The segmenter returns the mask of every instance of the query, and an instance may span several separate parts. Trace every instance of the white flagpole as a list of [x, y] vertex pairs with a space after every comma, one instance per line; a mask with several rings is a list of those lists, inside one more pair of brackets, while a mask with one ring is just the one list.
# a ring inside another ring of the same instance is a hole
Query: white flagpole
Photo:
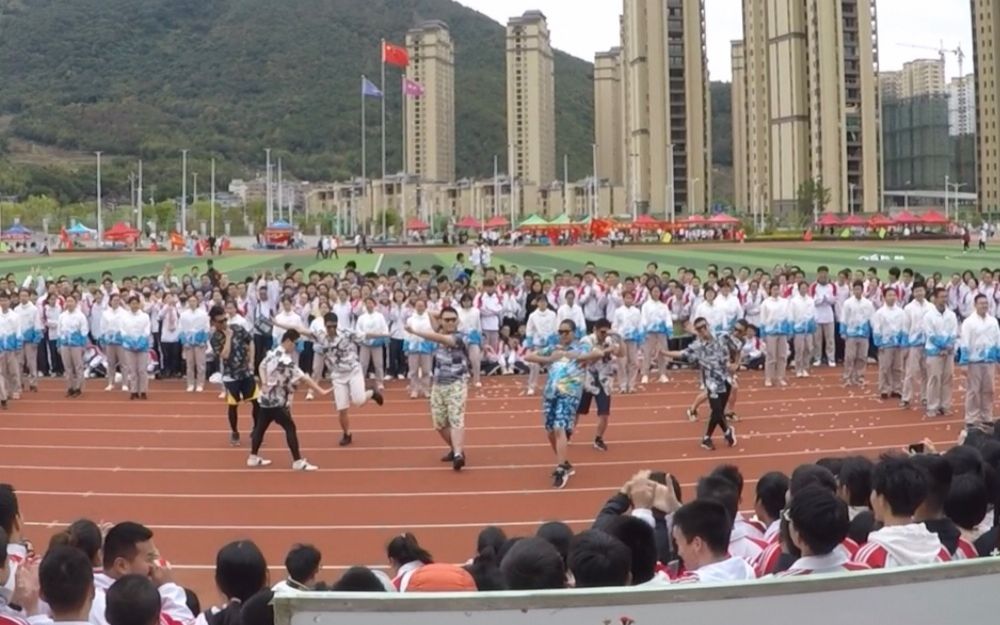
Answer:
[[213, 157], [211, 161], [211, 188], [210, 211], [210, 235], [214, 238], [216, 233], [215, 226], [216, 193], [216, 183], [215, 158]]
[[407, 120], [406, 111], [407, 97], [405, 91], [406, 80], [405, 75], [401, 77], [401, 110], [402, 144], [401, 172], [400, 191], [401, 213], [401, 231], [403, 235], [404, 244], [408, 242], [406, 211], [406, 182], [407, 178], [406, 171], [406, 151], [407, 147], [406, 136], [406, 128]]
[[382, 146], [381, 163], [381, 187], [382, 191], [381, 196], [383, 205], [382, 210], [382, 234], [384, 239], [387, 232], [385, 198], [385, 182], [387, 173], [386, 168], [386, 87], [385, 83], [386, 79], [385, 58], [385, 39], [382, 39], [380, 52], [381, 60], [381, 88], [382, 92], [381, 113], [381, 142]]
[[[362, 204], [366, 210], [368, 209], [367, 194], [367, 184], [366, 180], [367, 176], [367, 159], [366, 136], [367, 132], [366, 119], [366, 102], [365, 87], [367, 78], [362, 74], [361, 113], [361, 125], [362, 129], [361, 136], [361, 147], [362, 151], [361, 164], [362, 200]], [[338, 217], [338, 237], [340, 234], [340, 221]], [[352, 231], [356, 231], [356, 223], [352, 225]], [[352, 193], [354, 188], [352, 183]], [[382, 99], [384, 100], [384, 93]]]

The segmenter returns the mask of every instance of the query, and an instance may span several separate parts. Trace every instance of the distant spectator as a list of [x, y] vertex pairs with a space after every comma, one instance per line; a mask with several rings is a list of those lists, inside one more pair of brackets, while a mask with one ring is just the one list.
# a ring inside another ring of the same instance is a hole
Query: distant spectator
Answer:
[[684, 505], [673, 516], [673, 535], [679, 554], [687, 571], [675, 581], [679, 583], [736, 581], [753, 579], [755, 575], [752, 567], [742, 558], [729, 554], [733, 515], [725, 506], [712, 499], [701, 498]]
[[571, 543], [568, 560], [568, 567], [573, 577], [575, 588], [617, 587], [628, 586], [631, 582], [631, 551], [622, 541], [600, 530], [588, 530], [574, 537]]
[[554, 546], [544, 538], [530, 537], [516, 542], [503, 559], [500, 566], [508, 590], [539, 590], [564, 588], [566, 584], [566, 571], [564, 561]]
[[287, 578], [271, 587], [276, 592], [285, 589], [304, 591], [310, 591], [315, 588], [321, 567], [321, 552], [312, 545], [295, 544], [286, 555], [285, 562]]
[[430, 553], [420, 546], [415, 536], [409, 533], [405, 533], [393, 538], [387, 546], [387, 556], [395, 572], [392, 583], [399, 592], [405, 592], [410, 578], [414, 571], [427, 564], [433, 563], [433, 558]]

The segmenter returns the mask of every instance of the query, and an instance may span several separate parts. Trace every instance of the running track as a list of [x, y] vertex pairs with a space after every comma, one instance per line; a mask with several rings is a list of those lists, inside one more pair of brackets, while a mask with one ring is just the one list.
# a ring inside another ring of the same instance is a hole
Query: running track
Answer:
[[676, 372], [670, 384], [652, 384], [640, 394], [614, 397], [607, 454], [591, 449], [594, 421], [585, 417], [569, 453], [578, 471], [564, 491], [552, 490], [550, 476], [554, 461], [540, 426], [539, 397], [522, 396], [523, 378], [488, 378], [480, 392], [471, 388], [467, 414], [469, 467], [457, 474], [438, 460], [445, 449], [430, 427], [427, 400], [409, 400], [401, 382], [389, 382], [385, 406], [371, 404], [353, 411], [354, 446], [338, 448], [339, 428], [328, 399], [295, 402], [294, 410], [304, 455], [322, 469], [312, 474], [293, 473], [281, 428], [271, 427], [262, 454], [275, 462], [266, 469], [246, 469], [249, 411], [240, 414], [245, 447], [229, 448], [224, 406], [213, 384], [201, 395], [184, 393], [181, 382], [153, 382], [149, 401], [130, 401], [122, 391], [103, 392], [103, 379], [89, 382], [81, 399], [64, 399], [60, 380], [43, 380], [41, 393], [27, 395], [0, 415], [0, 475], [18, 488], [27, 535], [42, 551], [51, 534], [80, 516], [109, 521], [136, 520], [153, 527], [161, 554], [173, 564], [177, 581], [198, 591], [205, 606], [215, 602], [213, 577], [215, 551], [228, 540], [251, 537], [265, 551], [275, 581], [283, 578], [283, 555], [294, 542], [313, 542], [324, 552], [324, 580], [335, 581], [340, 569], [354, 564], [385, 565], [384, 545], [394, 534], [411, 529], [438, 560], [460, 562], [471, 556], [479, 529], [497, 523], [513, 534], [531, 533], [540, 522], [559, 518], [578, 528], [588, 525], [603, 502], [640, 468], [658, 468], [677, 475], [688, 498], [698, 477], [722, 462], [737, 462], [749, 480], [742, 507], [751, 508], [754, 479], [769, 470], [791, 471], [797, 464], [828, 455], [860, 453], [871, 455], [928, 437], [941, 447], [953, 443], [961, 429], [962, 388], [956, 379], [953, 415], [928, 422], [919, 410], [906, 411], [872, 396], [873, 389], [843, 389], [838, 372], [824, 367], [807, 380], [790, 377], [788, 389], [764, 389], [760, 372], [742, 373], [737, 448], [728, 449], [717, 433], [718, 452], [706, 452], [698, 446], [708, 406], [702, 406], [700, 423], [690, 424], [683, 413], [696, 391], [692, 372]]

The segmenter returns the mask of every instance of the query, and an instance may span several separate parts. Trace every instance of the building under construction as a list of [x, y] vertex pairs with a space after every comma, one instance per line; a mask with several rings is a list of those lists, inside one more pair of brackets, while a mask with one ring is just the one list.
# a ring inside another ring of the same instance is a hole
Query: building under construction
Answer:
[[951, 173], [952, 151], [949, 134], [948, 96], [944, 93], [933, 93], [906, 97], [884, 97], [882, 105], [883, 144], [885, 188], [894, 190], [935, 189], [942, 187], [947, 176]]

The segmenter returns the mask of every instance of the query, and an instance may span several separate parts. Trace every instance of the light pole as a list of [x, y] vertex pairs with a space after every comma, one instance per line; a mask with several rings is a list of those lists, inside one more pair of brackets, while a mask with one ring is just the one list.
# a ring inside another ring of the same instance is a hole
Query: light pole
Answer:
[[143, 163], [141, 158], [138, 163], [138, 170], [137, 217], [136, 225], [141, 237], [144, 230], [143, 223]]
[[271, 176], [271, 149], [266, 147], [266, 179], [265, 183], [266, 199], [266, 225], [269, 225], [273, 220], [273, 206], [272, 199]]
[[958, 218], [959, 212], [959, 199], [958, 195], [960, 188], [966, 185], [966, 183], [950, 183], [949, 181], [948, 185], [954, 192], [954, 211], [956, 218]]
[[909, 188], [912, 183], [909, 179], [906, 183], [906, 188], [904, 191], [904, 210], [908, 212], [909, 206]]
[[697, 177], [692, 180], [691, 187], [694, 192], [690, 202], [691, 207], [690, 211], [693, 215], [697, 208], [697, 201], [698, 197], [697, 188], [697, 184], [701, 179]]
[[949, 206], [948, 201], [950, 176], [945, 174], [945, 184], [944, 207], [944, 214], [947, 219], [949, 215]]
[[182, 186], [181, 209], [181, 224], [180, 228], [182, 237], [186, 240], [187, 236], [187, 158], [188, 150], [183, 148], [182, 153]]
[[849, 183], [849, 215], [853, 215], [854, 211], [854, 199], [855, 195], [856, 183]]
[[667, 185], [667, 193], [665, 199], [667, 204], [665, 217], [672, 223], [676, 220], [675, 208], [675, 188], [674, 165], [674, 155], [675, 147], [673, 143], [668, 144]]
[[211, 161], [211, 188], [210, 211], [210, 234], [214, 239], [215, 235], [215, 215], [216, 195], [215, 158], [213, 157]]
[[97, 207], [97, 230], [98, 244], [99, 248], [103, 237], [102, 195], [101, 166], [101, 151], [96, 151], [96, 168], [97, 166], [96, 177]]
[[594, 184], [592, 195], [593, 204], [590, 217], [598, 217], [599, 207], [599, 191], [600, 187], [597, 172], [597, 143], [592, 143], [592, 166], [593, 186]]
[[193, 182], [192, 207], [194, 207], [198, 201], [197, 185], [198, 177], [198, 172], [192, 172]]

